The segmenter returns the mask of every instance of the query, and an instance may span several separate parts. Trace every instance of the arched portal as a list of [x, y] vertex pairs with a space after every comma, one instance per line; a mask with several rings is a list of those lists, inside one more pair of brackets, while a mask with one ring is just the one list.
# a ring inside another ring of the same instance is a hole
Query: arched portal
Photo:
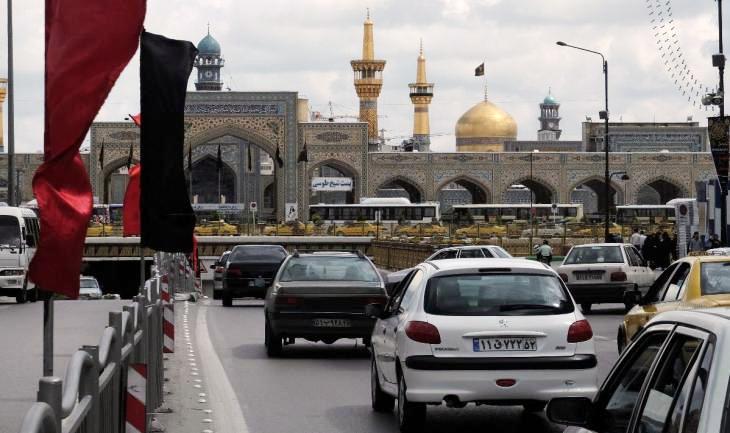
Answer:
[[[503, 203], [530, 203], [531, 200], [533, 204], [548, 204], [552, 203], [557, 199], [557, 195], [553, 189], [539, 180], [532, 178], [524, 178], [509, 186], [503, 195]], [[532, 200], [529, 199], [532, 195]]]
[[192, 194], [194, 203], [229, 203], [236, 202], [236, 174], [224, 161], [219, 173], [218, 167], [218, 163], [216, 159], [208, 155], [193, 164], [192, 171]]
[[450, 212], [451, 206], [459, 204], [485, 204], [491, 202], [491, 195], [485, 187], [476, 181], [465, 177], [461, 177], [444, 182], [437, 190], [437, 196], [440, 203], [442, 212]]
[[377, 197], [401, 197], [408, 198], [413, 203], [421, 203], [425, 195], [421, 189], [411, 180], [403, 177], [398, 176], [388, 180], [378, 187], [376, 194]]
[[[103, 188], [101, 200], [105, 203], [119, 204], [123, 203], [128, 181], [128, 157], [119, 158], [107, 164], [102, 171]], [[138, 163], [137, 159], [132, 159], [132, 166]]]
[[678, 186], [664, 179], [657, 179], [642, 186], [637, 193], [637, 204], [664, 204], [673, 199], [682, 197], [683, 190]]
[[583, 203], [584, 214], [604, 214], [606, 209], [607, 202], [612, 210], [616, 205], [625, 203], [623, 190], [617, 185], [613, 183], [609, 183], [609, 192], [608, 199], [606, 199], [605, 184], [604, 179], [599, 177], [593, 177], [577, 183], [570, 192], [570, 199], [571, 203]]
[[[310, 204], [326, 203], [327, 204], [352, 204], [357, 201], [358, 179], [356, 171], [348, 165], [340, 161], [334, 160], [328, 160], [317, 164], [309, 170]], [[320, 190], [316, 190], [312, 183], [313, 178], [350, 178], [352, 187], [349, 191], [341, 190], [326, 190], [329, 189], [338, 189], [334, 186], [319, 185]]]

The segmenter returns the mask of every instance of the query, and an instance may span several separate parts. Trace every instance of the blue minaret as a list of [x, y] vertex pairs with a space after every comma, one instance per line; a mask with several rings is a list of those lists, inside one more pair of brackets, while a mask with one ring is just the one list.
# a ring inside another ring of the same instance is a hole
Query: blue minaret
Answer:
[[221, 79], [221, 69], [224, 65], [225, 61], [221, 54], [221, 48], [219, 43], [210, 34], [210, 30], [208, 26], [208, 34], [197, 44], [198, 52], [194, 65], [198, 69], [197, 80], [195, 83], [196, 90], [213, 91], [218, 91], [222, 90], [223, 83]]

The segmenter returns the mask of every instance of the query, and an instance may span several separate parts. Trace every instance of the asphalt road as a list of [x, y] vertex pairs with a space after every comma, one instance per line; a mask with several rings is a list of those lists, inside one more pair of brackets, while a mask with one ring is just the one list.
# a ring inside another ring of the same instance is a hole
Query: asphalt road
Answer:
[[[20, 429], [23, 418], [35, 399], [38, 386], [38, 380], [42, 375], [42, 336], [43, 302], [16, 304], [14, 298], [0, 297], [0, 433], [17, 433]], [[122, 311], [122, 305], [128, 305], [130, 301], [102, 300], [104, 301], [55, 301], [55, 332], [54, 375], [64, 378], [66, 365], [74, 352], [83, 345], [97, 345], [108, 320], [108, 311]]]
[[[267, 359], [264, 348], [264, 326], [263, 305], [261, 301], [236, 300], [233, 308], [221, 308], [220, 301], [210, 301], [200, 307], [206, 310], [208, 329], [213, 346], [234, 389], [250, 433], [371, 433], [398, 432], [394, 414], [375, 414], [370, 407], [369, 384], [369, 353], [362, 345], [350, 340], [328, 345], [297, 340], [297, 344], [285, 347], [285, 358]], [[550, 423], [544, 416], [524, 413], [520, 408], [480, 406], [471, 405], [464, 409], [451, 409], [444, 407], [429, 407], [426, 433], [445, 432], [482, 432], [488, 428], [490, 432], [556, 432], [562, 429]], [[595, 312], [588, 317], [593, 327], [596, 338], [601, 380], [606, 376], [617, 357], [615, 337], [617, 325], [623, 313], [618, 306], [599, 306], [594, 307]]]

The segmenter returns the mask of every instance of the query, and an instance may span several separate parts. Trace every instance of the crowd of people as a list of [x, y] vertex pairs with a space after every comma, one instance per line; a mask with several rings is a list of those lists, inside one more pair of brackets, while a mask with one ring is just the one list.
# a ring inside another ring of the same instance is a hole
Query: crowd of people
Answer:
[[[677, 240], [676, 235], [671, 236], [665, 231], [658, 231], [654, 233], [645, 234], [643, 230], [635, 228], [629, 240], [641, 253], [644, 258], [652, 268], [658, 268], [665, 269], [673, 261], [677, 259]], [[689, 241], [687, 247], [687, 252], [701, 252], [713, 248], [717, 248], [721, 246], [720, 240], [717, 234], [708, 237], [695, 232]]]

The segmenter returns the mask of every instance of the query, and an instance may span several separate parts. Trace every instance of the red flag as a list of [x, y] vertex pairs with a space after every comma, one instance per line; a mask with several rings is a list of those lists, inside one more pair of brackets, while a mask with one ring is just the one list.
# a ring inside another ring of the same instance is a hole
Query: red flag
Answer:
[[79, 148], [90, 126], [116, 80], [137, 49], [145, 13], [145, 0], [129, 0], [122, 2], [115, 0], [45, 0], [45, 113], [44, 162], [33, 177], [33, 190], [39, 206], [42, 230], [38, 249], [30, 266], [29, 278], [41, 289], [58, 293], [74, 298], [78, 296], [80, 270], [86, 231], [92, 208], [92, 195], [91, 186], [79, 152]]
[[141, 164], [136, 164], [129, 171], [129, 175], [127, 187], [125, 194], [123, 208], [123, 236], [139, 236], [141, 232], [140, 225], [140, 182]]
[[129, 115], [132, 121], [134, 122], [136, 126], [141, 127], [141, 113], [136, 114], [138, 115]]

